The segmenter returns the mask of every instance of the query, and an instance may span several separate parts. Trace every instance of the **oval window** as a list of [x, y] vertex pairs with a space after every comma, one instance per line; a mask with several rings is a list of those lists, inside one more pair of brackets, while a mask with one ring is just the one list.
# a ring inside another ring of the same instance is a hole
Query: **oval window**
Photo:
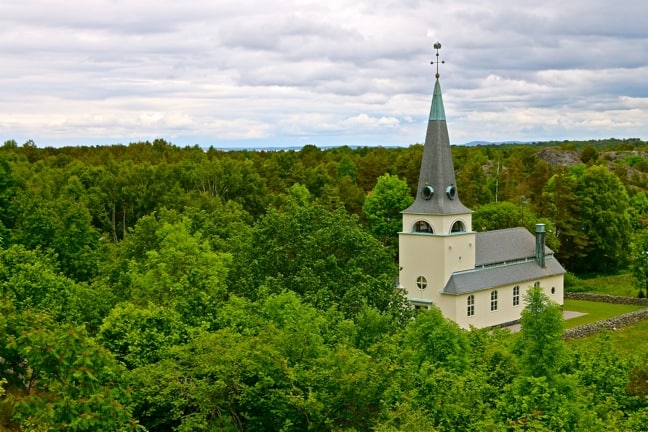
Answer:
[[453, 185], [446, 187], [446, 193], [449, 199], [454, 199], [456, 196], [457, 191], [455, 186]]
[[422, 195], [424, 199], [429, 200], [433, 197], [434, 193], [434, 188], [431, 186], [425, 186], [422, 191]]

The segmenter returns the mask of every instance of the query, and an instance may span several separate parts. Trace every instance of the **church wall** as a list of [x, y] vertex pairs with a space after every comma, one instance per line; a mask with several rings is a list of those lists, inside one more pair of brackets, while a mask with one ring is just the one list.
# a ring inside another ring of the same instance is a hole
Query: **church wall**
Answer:
[[[446, 317], [454, 320], [461, 327], [467, 329], [471, 326], [478, 328], [490, 327], [519, 320], [525, 306], [524, 298], [529, 288], [538, 282], [547, 296], [553, 301], [561, 305], [563, 304], [563, 275], [558, 275], [536, 280], [532, 280], [472, 293], [474, 297], [474, 316], [467, 316], [468, 305], [467, 300], [469, 294], [458, 296], [443, 296], [445, 300], [438, 304], [446, 306], [440, 308]], [[492, 291], [497, 291], [497, 310], [491, 312], [491, 295]], [[518, 306], [513, 304], [513, 290], [516, 285], [520, 287], [519, 302]]]
[[[433, 236], [429, 234], [413, 233], [399, 233], [399, 257], [400, 265], [399, 280], [400, 284], [407, 292], [407, 299], [421, 299], [437, 303], [441, 292], [450, 276], [445, 274], [443, 255], [443, 243], [431, 241]], [[427, 285], [425, 289], [419, 289], [416, 284], [419, 276], [426, 277]]]
[[444, 238], [444, 263], [445, 271], [449, 278], [452, 273], [458, 271], [471, 270], [475, 268], [475, 233], [462, 233], [460, 234], [452, 234]]

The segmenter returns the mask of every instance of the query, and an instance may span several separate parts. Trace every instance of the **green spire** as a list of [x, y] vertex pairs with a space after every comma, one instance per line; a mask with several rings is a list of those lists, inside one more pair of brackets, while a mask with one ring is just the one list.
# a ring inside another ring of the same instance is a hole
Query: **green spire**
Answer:
[[429, 119], [430, 121], [435, 120], [439, 120], [444, 121], [446, 120], [440, 85], [438, 78], [437, 79], [435, 85]]

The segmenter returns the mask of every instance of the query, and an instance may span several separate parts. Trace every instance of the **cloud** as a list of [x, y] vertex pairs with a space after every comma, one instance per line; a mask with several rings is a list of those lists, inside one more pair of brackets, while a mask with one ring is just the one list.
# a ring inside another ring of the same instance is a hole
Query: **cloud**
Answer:
[[406, 145], [423, 140], [433, 84], [434, 41], [441, 40], [441, 77], [452, 142], [479, 140], [530, 140], [632, 136], [648, 139], [647, 85], [648, 31], [644, 23], [648, 5], [632, 0], [550, 1], [532, 4], [509, 0], [493, 1], [437, 2], [380, 0], [369, 3], [334, 0], [316, 3], [301, 0], [214, 2], [205, 0], [171, 1], [71, 0], [63, 7], [47, 0], [7, 0], [0, 4], [0, 49], [4, 53], [0, 77], [4, 103], [0, 107], [0, 133], [4, 139], [38, 137], [37, 144], [137, 138], [173, 137], [176, 142], [194, 144], [198, 137], [208, 143], [281, 143], [307, 140], [318, 145], [344, 144]]

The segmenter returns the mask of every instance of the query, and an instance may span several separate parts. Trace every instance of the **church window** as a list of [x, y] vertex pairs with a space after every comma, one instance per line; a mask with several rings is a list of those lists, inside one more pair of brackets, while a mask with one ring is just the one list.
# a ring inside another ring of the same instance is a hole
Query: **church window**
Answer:
[[451, 230], [452, 233], [463, 232], [467, 231], [466, 230], [465, 225], [462, 221], [457, 221], [453, 223]]
[[425, 198], [423, 199], [430, 200], [434, 195], [434, 189], [433, 187], [428, 185], [429, 186], [425, 186], [422, 190], [422, 196]]
[[457, 190], [455, 186], [453, 185], [451, 185], [446, 188], [446, 193], [449, 199], [453, 200], [456, 196], [457, 194]]
[[513, 306], [518, 306], [520, 303], [520, 287], [518, 286], [514, 286], [513, 291]]
[[467, 298], [467, 316], [474, 316], [475, 312], [475, 302], [474, 295], [469, 295]]
[[421, 290], [424, 290], [427, 286], [427, 281], [425, 277], [423, 276], [419, 276], [416, 283], [418, 288]]
[[534, 287], [540, 287], [540, 283], [541, 282], [538, 281], [534, 282]]
[[414, 232], [429, 233], [433, 233], [433, 231], [432, 227], [428, 222], [422, 220], [418, 221], [414, 224]]
[[555, 294], [556, 289], [554, 288], [556, 287], [552, 287], [551, 290], [551, 294]]
[[491, 303], [490, 310], [492, 311], [496, 311], [498, 308], [498, 292], [495, 290], [491, 292]]

